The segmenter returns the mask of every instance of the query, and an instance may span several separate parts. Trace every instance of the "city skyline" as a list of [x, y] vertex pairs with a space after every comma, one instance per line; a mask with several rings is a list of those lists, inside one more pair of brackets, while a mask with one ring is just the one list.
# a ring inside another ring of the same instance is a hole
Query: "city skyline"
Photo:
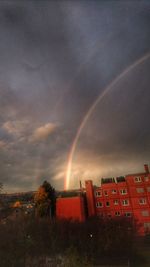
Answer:
[[149, 33], [150, 23], [150, 4], [146, 1], [98, 1], [49, 1], [12, 1], [3, 2], [0, 5], [0, 31], [1, 35], [0, 54], [0, 180], [3, 184], [5, 191], [11, 192], [35, 190], [45, 179], [58, 189], [78, 187], [79, 181], [91, 178], [95, 183], [99, 183], [99, 178], [117, 176], [140, 171], [145, 163], [150, 163], [150, 136], [149, 113], [150, 93], [149, 89], [150, 83], [150, 37]]

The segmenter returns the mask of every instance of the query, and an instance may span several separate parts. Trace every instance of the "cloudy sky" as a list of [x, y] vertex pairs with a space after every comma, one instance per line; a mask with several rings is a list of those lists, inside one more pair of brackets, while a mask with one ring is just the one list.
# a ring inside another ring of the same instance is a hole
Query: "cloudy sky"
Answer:
[[45, 178], [58, 189], [63, 189], [65, 180], [70, 152], [79, 128], [90, 108], [99, 96], [103, 94], [109, 84], [126, 69], [143, 57], [146, 57], [117, 81], [94, 108], [83, 127], [76, 144], [72, 159], [72, 165], [69, 183], [70, 188], [78, 186], [80, 180], [93, 179], [98, 185], [101, 177], [110, 177], [143, 170], [143, 163], [150, 163], [150, 34], [150, 1], [22, 1], [0, 1], [0, 151], [0, 180], [4, 185], [4, 191], [11, 192], [31, 190], [35, 190]]

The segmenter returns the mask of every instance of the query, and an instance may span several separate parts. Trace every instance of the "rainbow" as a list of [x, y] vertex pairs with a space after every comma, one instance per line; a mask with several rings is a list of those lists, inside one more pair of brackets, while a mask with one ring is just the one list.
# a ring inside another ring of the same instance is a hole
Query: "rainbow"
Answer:
[[66, 191], [69, 187], [69, 182], [70, 184], [72, 166], [73, 158], [76, 148], [79, 138], [81, 134], [82, 130], [96, 107], [107, 94], [122, 78], [139, 65], [143, 63], [145, 61], [150, 57], [150, 53], [148, 53], [145, 55], [137, 60], [129, 66], [114, 79], [103, 91], [94, 102], [87, 112], [82, 121], [77, 131], [70, 150], [67, 163], [67, 167], [65, 180], [64, 187]]

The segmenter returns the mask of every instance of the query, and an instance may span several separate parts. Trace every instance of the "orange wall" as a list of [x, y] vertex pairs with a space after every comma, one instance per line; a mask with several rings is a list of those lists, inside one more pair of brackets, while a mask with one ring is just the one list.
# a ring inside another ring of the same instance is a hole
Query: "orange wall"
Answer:
[[76, 197], [70, 197], [62, 198], [58, 198], [56, 204], [56, 214], [57, 218], [62, 219], [71, 219], [75, 220], [84, 221], [85, 219], [85, 214], [84, 201], [83, 197], [78, 196]]

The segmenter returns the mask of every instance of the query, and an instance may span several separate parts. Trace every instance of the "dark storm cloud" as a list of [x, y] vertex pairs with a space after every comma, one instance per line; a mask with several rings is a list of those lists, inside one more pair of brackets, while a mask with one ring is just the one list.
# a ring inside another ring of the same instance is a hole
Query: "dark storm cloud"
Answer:
[[[67, 159], [70, 147], [80, 124], [87, 111], [98, 96], [110, 82], [129, 65], [149, 51], [150, 47], [150, 4], [146, 1], [135, 1], [131, 2], [117, 1], [26, 1], [2, 1], [0, 5], [0, 32], [1, 36], [0, 49], [0, 142], [1, 176], [7, 189], [12, 190], [36, 188], [44, 175], [58, 186], [62, 187], [65, 174]], [[91, 169], [96, 170], [95, 175], [107, 173], [97, 171], [104, 165], [108, 172], [118, 173], [117, 163], [124, 164], [123, 172], [132, 166], [127, 158], [130, 152], [133, 159], [140, 154], [137, 164], [141, 164], [150, 157], [149, 150], [149, 137], [150, 127], [147, 121], [150, 97], [149, 88], [149, 61], [143, 64], [129, 76], [117, 85], [115, 92], [108, 95], [97, 107], [82, 132], [74, 161], [73, 173], [91, 174]], [[84, 161], [88, 160], [88, 167]], [[110, 168], [113, 163], [114, 169]]]

